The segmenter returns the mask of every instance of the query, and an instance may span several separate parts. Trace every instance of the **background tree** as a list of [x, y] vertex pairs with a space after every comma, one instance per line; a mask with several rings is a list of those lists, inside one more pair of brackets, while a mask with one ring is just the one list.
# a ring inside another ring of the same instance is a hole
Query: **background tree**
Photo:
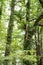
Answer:
[[[12, 38], [13, 27], [14, 21], [14, 7], [15, 1], [13, 0], [11, 2], [11, 13], [9, 23], [7, 36], [6, 48], [5, 51], [5, 57], [9, 56], [10, 52], [10, 46]], [[5, 59], [5, 61], [4, 65], [9, 65], [9, 60], [7, 59]]]

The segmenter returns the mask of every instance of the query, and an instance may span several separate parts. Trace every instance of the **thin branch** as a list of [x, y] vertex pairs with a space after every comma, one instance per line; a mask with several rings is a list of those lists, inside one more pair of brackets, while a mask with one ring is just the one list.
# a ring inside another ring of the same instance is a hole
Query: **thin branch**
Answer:
[[42, 18], [43, 20], [43, 14], [39, 16], [36, 20], [34, 24], [35, 27], [39, 22]]

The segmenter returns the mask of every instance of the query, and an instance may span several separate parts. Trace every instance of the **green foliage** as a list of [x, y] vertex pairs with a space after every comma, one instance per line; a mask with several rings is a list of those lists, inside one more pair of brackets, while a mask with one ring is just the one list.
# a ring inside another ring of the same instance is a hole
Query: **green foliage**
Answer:
[[[0, 16], [1, 17], [0, 22], [0, 65], [2, 65], [5, 59], [9, 60], [7, 59], [9, 59], [11, 63], [14, 61], [16, 61], [16, 59], [20, 59], [21, 61], [20, 60], [21, 64], [26, 65], [26, 64], [29, 65], [36, 65], [37, 60], [36, 53], [36, 45], [35, 40], [36, 42], [35, 38], [35, 34], [37, 34], [36, 35], [37, 37], [38, 28], [36, 33], [35, 32], [35, 29], [34, 24], [36, 20], [43, 11], [42, 7], [41, 6], [41, 5], [38, 0], [30, 0], [30, 10], [28, 15], [29, 17], [29, 21], [26, 20], [26, 6], [27, 0], [16, 0], [15, 4], [14, 13], [14, 24], [12, 36], [12, 41], [11, 39], [12, 42], [10, 46], [10, 55], [7, 57], [5, 57], [6, 42], [7, 35], [7, 31], [10, 17], [11, 11], [11, 7], [10, 6], [11, 0], [0, 0], [0, 2], [2, 5], [2, 14]], [[28, 23], [29, 29], [28, 30], [30, 37], [29, 35], [30, 39], [29, 37], [28, 48], [30, 50], [25, 49], [27, 50], [22, 49], [24, 48], [24, 44], [26, 47], [27, 43], [26, 42], [26, 46], [25, 43], [24, 42], [26, 41], [24, 37], [25, 37], [26, 26]], [[43, 26], [42, 28], [42, 43], [43, 41]], [[43, 19], [39, 22], [43, 24]], [[1, 5], [0, 7], [1, 9]], [[42, 55], [43, 57], [43, 54]]]

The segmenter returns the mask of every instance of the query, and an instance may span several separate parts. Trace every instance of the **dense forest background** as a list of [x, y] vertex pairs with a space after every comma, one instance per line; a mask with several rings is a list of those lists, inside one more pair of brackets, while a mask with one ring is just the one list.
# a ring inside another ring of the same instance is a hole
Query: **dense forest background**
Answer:
[[43, 0], [0, 0], [0, 65], [43, 65]]

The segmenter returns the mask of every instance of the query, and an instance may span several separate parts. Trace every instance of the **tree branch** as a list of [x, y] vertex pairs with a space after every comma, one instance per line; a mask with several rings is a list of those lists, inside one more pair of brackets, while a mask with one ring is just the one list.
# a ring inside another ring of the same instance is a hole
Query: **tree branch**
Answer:
[[38, 19], [37, 18], [34, 24], [35, 27], [43, 17], [43, 14], [39, 16]]

